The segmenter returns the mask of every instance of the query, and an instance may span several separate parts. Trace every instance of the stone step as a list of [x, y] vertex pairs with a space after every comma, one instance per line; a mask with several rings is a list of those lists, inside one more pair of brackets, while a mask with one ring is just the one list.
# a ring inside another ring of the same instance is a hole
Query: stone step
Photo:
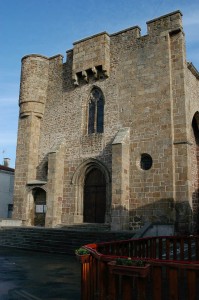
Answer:
[[84, 223], [82, 224], [65, 225], [62, 224], [57, 226], [56, 228], [60, 228], [66, 230], [81, 231], [91, 231], [89, 232], [96, 231], [110, 231], [110, 225], [108, 224], [95, 223], [95, 224], [88, 223]]
[[35, 296], [29, 293], [24, 290], [20, 289], [13, 289], [15, 290], [10, 290], [9, 292], [8, 299], [17, 300], [42, 300], [42, 299]]
[[115, 232], [100, 230], [83, 230], [83, 228], [72, 230], [74, 229], [55, 228], [51, 229], [32, 227], [2, 227], [0, 230], [0, 245], [5, 246], [36, 251], [51, 252], [58, 253], [62, 253], [66, 254], [73, 255], [75, 250], [83, 245], [91, 243], [96, 243], [117, 240], [128, 239], [133, 237], [134, 233], [130, 231], [124, 232]]

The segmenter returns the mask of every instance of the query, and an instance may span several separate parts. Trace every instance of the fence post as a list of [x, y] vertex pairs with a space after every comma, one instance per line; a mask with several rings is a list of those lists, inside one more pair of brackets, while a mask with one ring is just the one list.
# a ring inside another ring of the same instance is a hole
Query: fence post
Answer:
[[162, 299], [162, 267], [157, 266], [153, 266], [152, 268], [152, 272], [153, 288], [153, 300], [158, 300]]
[[188, 300], [196, 300], [196, 271], [194, 270], [187, 270], [187, 277], [188, 293]]
[[90, 288], [89, 290], [90, 282], [90, 266], [89, 262], [85, 262], [81, 264], [81, 299], [83, 300], [87, 300], [91, 299], [90, 294]]
[[137, 283], [137, 287], [138, 295], [137, 300], [147, 300], [146, 293], [146, 289], [147, 277], [145, 278], [137, 277], [136, 279]]
[[169, 299], [172, 300], [176, 300], [180, 299], [178, 297], [178, 270], [175, 268], [170, 267], [169, 270]]
[[122, 276], [122, 299], [125, 300], [132, 300], [132, 277], [128, 276]]
[[104, 262], [99, 260], [98, 263], [98, 290], [99, 300], [103, 300], [107, 299], [108, 285], [108, 269], [107, 262]]

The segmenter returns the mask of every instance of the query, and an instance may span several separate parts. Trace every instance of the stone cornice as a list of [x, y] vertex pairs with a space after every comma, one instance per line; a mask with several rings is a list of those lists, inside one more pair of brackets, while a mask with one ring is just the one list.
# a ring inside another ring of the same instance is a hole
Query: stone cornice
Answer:
[[187, 66], [188, 68], [197, 79], [199, 79], [199, 72], [198, 71], [192, 63], [193, 62], [187, 62]]

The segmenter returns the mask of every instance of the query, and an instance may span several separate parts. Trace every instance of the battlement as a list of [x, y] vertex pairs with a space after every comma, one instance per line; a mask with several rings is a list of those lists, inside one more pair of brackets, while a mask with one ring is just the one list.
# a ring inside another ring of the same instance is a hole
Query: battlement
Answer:
[[182, 29], [182, 14], [179, 10], [162, 16], [160, 17], [147, 22], [147, 26], [148, 34], [150, 35], [159, 34], [162, 32], [167, 31], [165, 32], [172, 31], [178, 29]]
[[[82, 39], [73, 43], [73, 49], [67, 51], [67, 55], [68, 57], [72, 56], [72, 79], [75, 86], [78, 86], [80, 79], [87, 83], [92, 75], [95, 79], [104, 78], [108, 78], [110, 75], [110, 63], [111, 41], [116, 37], [120, 37], [133, 41], [141, 37], [141, 30], [139, 26], [134, 26], [112, 34], [104, 32]], [[147, 36], [154, 36], [167, 34], [170, 32], [178, 32], [182, 30], [182, 13], [178, 10], [146, 22], [147, 26]], [[33, 65], [28, 69], [35, 70], [36, 62], [38, 66], [42, 64], [47, 66], [50, 62], [62, 64], [63, 56], [59, 54], [49, 58], [45, 56], [35, 54], [31, 54], [22, 58], [22, 64], [29, 65]], [[22, 97], [20, 97], [20, 103], [24, 102], [23, 101]], [[32, 77], [32, 71], [30, 73]]]
[[[89, 76], [93, 76], [96, 78], [109, 77], [110, 73], [110, 49], [111, 39], [117, 36], [123, 36], [128, 35], [127, 39], [131, 39], [132, 41], [141, 37], [141, 30], [139, 26], [134, 26], [110, 35], [106, 31], [86, 38], [73, 43], [74, 47], [72, 50], [67, 51], [68, 56], [72, 54], [73, 55], [72, 76], [73, 81], [75, 86], [79, 86], [79, 80], [82, 79], [87, 83]], [[178, 10], [147, 22], [147, 28], [148, 36], [162, 35], [162, 33], [166, 34], [171, 31], [182, 30], [182, 13]]]

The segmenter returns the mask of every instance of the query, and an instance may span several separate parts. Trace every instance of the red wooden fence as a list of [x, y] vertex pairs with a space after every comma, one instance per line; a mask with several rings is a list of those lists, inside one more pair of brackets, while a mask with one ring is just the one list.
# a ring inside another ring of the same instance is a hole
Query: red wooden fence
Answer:
[[[82, 264], [82, 300], [161, 300], [199, 300], [199, 236], [179, 237], [154, 237], [102, 243], [85, 245], [84, 248], [89, 249], [90, 256], [89, 260]], [[150, 265], [150, 272], [147, 277], [140, 277], [128, 270], [128, 272], [121, 271], [120, 268], [112, 268], [109, 262], [113, 261], [118, 257], [146, 260]]]

